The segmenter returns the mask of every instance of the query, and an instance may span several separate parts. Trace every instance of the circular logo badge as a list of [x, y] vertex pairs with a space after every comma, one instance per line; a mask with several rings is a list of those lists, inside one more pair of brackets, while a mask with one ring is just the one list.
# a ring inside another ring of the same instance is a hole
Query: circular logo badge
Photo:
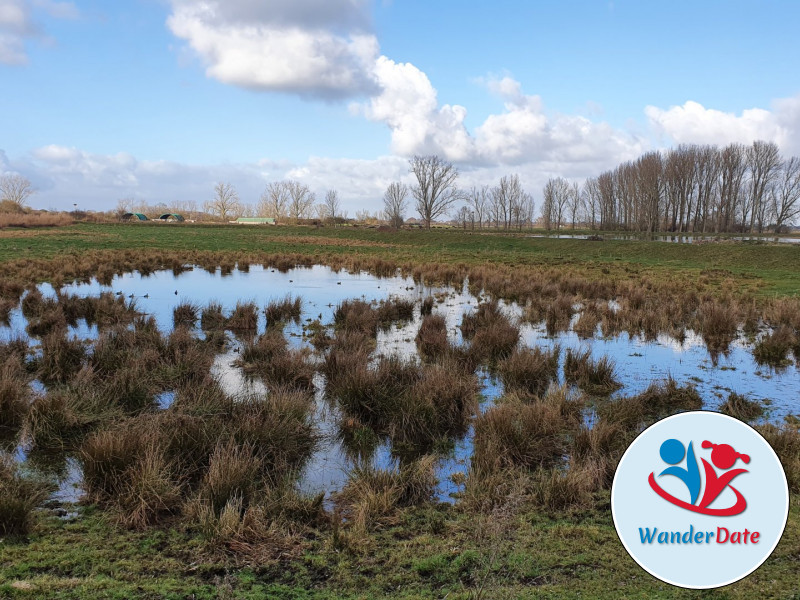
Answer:
[[704, 589], [728, 585], [750, 574], [766, 560], [778, 544], [788, 518], [789, 500], [787, 481], [778, 457], [761, 435], [741, 421], [715, 412], [699, 411], [678, 414], [659, 421], [640, 434], [623, 454], [614, 478], [611, 501], [613, 520], [619, 537], [630, 556], [647, 572], [667, 583], [685, 588]]

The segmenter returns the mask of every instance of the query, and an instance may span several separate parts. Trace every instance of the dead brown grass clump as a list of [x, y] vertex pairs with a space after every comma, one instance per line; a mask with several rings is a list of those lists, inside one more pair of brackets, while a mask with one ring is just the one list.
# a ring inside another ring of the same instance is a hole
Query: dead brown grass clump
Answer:
[[274, 387], [289, 386], [306, 390], [313, 390], [314, 366], [307, 362], [307, 350], [290, 350], [281, 329], [270, 328], [253, 343], [247, 343], [243, 346], [240, 357], [236, 362], [248, 376], [260, 376], [265, 383]]
[[66, 213], [54, 213], [42, 212], [20, 213], [2, 212], [0, 215], [0, 228], [6, 228], [10, 227], [19, 228], [41, 228], [58, 227], [70, 225], [74, 223], [73, 218]]
[[475, 312], [464, 315], [461, 326], [462, 335], [467, 339], [471, 339], [470, 352], [477, 362], [488, 361], [493, 362], [507, 357], [513, 352], [519, 341], [519, 328], [511, 322], [501, 311], [497, 302], [482, 303]]
[[709, 350], [713, 352], [727, 352], [731, 342], [737, 337], [740, 318], [739, 312], [734, 304], [722, 304], [717, 301], [707, 301], [700, 306], [697, 312], [697, 328], [702, 335]]
[[756, 344], [753, 350], [753, 355], [758, 363], [775, 367], [781, 367], [786, 366], [790, 363], [787, 357], [789, 351], [799, 342], [793, 330], [788, 326], [782, 325], [773, 331], [763, 336]]
[[450, 347], [447, 335], [446, 322], [444, 317], [440, 315], [428, 315], [423, 318], [420, 328], [416, 337], [416, 343], [421, 356], [428, 360], [434, 360], [445, 355]]
[[359, 299], [343, 301], [334, 311], [334, 322], [337, 330], [353, 333], [358, 333], [369, 336], [376, 337], [379, 321], [379, 317], [378, 313], [369, 303]]
[[581, 313], [573, 328], [576, 334], [582, 339], [590, 339], [594, 337], [602, 317], [600, 309], [594, 304], [589, 304], [584, 307]]
[[201, 311], [201, 329], [208, 331], [221, 330], [225, 328], [226, 323], [226, 319], [223, 313], [222, 305], [217, 302], [211, 302]]
[[198, 306], [190, 302], [181, 302], [173, 311], [173, 323], [175, 327], [179, 327], [183, 326], [188, 327], [194, 327], [199, 317], [200, 310]]
[[681, 386], [670, 376], [666, 380], [653, 382], [644, 392], [635, 396], [608, 401], [598, 405], [598, 412], [601, 417], [627, 430], [637, 430], [665, 416], [683, 411], [700, 410], [703, 404], [702, 399], [692, 385]]
[[31, 397], [31, 391], [29, 387], [29, 378], [19, 359], [14, 356], [9, 356], [0, 367], [0, 434], [17, 431], [22, 424], [29, 409]]
[[576, 384], [588, 393], [599, 395], [608, 395], [620, 388], [621, 384], [617, 380], [613, 361], [606, 356], [596, 361], [592, 359], [590, 350], [580, 351], [575, 351], [568, 349], [565, 356], [564, 371], [565, 377], [568, 382]]
[[81, 369], [86, 353], [86, 349], [81, 341], [76, 338], [68, 338], [65, 330], [57, 330], [45, 336], [42, 340], [41, 346], [42, 354], [35, 362], [38, 378], [47, 385], [64, 384]]
[[236, 332], [243, 333], [254, 334], [257, 329], [258, 317], [258, 308], [254, 302], [243, 303], [238, 301], [233, 312], [226, 322], [226, 328]]
[[302, 310], [302, 302], [300, 297], [293, 298], [288, 294], [281, 302], [277, 300], [269, 302], [265, 310], [268, 328], [292, 320], [299, 323]]
[[757, 401], [751, 400], [732, 391], [725, 402], [719, 408], [720, 412], [746, 422], [752, 421], [762, 416], [764, 412], [762, 404]]
[[532, 395], [539, 396], [545, 392], [553, 381], [557, 379], [560, 348], [557, 344], [553, 349], [549, 351], [538, 348], [517, 350], [507, 358], [498, 363], [497, 367], [506, 389], [521, 391]]
[[529, 404], [512, 398], [493, 407], [475, 420], [474, 452], [472, 458], [472, 468], [485, 471], [521, 467], [532, 471], [540, 467], [551, 467], [561, 462], [569, 447], [569, 433], [576, 430], [580, 422], [581, 401], [569, 396], [565, 390], [559, 390], [547, 395], [544, 399]]
[[800, 492], [800, 431], [795, 427], [788, 425], [778, 426], [768, 424], [756, 428], [776, 452], [783, 466], [790, 492], [795, 493]]
[[49, 492], [48, 486], [23, 475], [19, 470], [12, 457], [4, 453], [0, 457], [0, 536], [24, 536], [30, 532], [34, 524], [34, 510], [46, 499]]
[[427, 456], [394, 470], [385, 470], [357, 467], [353, 471], [345, 487], [338, 493], [335, 500], [338, 512], [345, 518], [352, 529], [358, 533], [374, 530], [393, 523], [398, 508], [419, 505], [430, 501], [433, 497], [436, 481], [434, 473], [435, 457]]

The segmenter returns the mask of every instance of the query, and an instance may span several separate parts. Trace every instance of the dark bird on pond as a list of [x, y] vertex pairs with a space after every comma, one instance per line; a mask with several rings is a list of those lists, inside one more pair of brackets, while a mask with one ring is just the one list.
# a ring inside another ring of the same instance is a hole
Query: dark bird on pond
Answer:
[[337, 282], [337, 285], [341, 285], [341, 282]]
[[121, 295], [119, 296], [123, 295], [123, 292], [122, 291], [118, 291], [117, 290], [116, 295]]
[[292, 283], [294, 281], [290, 279], [289, 282], [290, 283]]
[[142, 297], [145, 298], [149, 298], [149, 294], [146, 294]]
[[130, 298], [134, 298], [134, 294], [131, 294], [127, 297]]
[[239, 349], [238, 347], [234, 349], [234, 353], [239, 353], [240, 351], [240, 347]]
[[178, 291], [176, 289], [174, 293], [176, 295], [178, 295]]

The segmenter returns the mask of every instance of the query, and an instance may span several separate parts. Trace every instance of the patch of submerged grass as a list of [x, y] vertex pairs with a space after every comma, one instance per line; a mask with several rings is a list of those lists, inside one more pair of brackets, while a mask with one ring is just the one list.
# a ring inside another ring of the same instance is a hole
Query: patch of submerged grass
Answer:
[[690, 385], [680, 386], [670, 375], [666, 380], [652, 382], [644, 392], [635, 396], [606, 401], [598, 404], [597, 409], [599, 416], [627, 430], [637, 430], [654, 422], [662, 417], [684, 411], [701, 410], [703, 402], [695, 387]]
[[291, 320], [299, 322], [302, 310], [302, 302], [300, 297], [293, 298], [289, 293], [283, 300], [274, 300], [269, 302], [266, 307], [265, 312], [268, 328], [273, 327]]
[[598, 395], [608, 395], [620, 388], [621, 384], [617, 380], [613, 361], [606, 356], [596, 361], [591, 358], [591, 350], [577, 351], [568, 348], [565, 355], [564, 370], [565, 377], [568, 382], [577, 384], [582, 389], [588, 393]]
[[797, 338], [794, 332], [789, 326], [782, 325], [773, 331], [763, 336], [755, 345], [753, 351], [753, 355], [756, 361], [760, 364], [775, 367], [783, 367], [789, 364], [787, 356], [792, 347], [798, 343]]
[[46, 499], [50, 489], [46, 484], [32, 479], [23, 475], [10, 455], [4, 453], [0, 455], [0, 536], [24, 536], [30, 532], [34, 523], [34, 510]]
[[39, 337], [43, 337], [51, 333], [65, 331], [67, 326], [67, 321], [60, 307], [56, 307], [43, 311], [36, 317], [30, 318], [26, 327], [26, 331], [30, 336]]
[[432, 314], [434, 303], [434, 299], [432, 296], [428, 296], [423, 299], [420, 305], [420, 310], [421, 316], [424, 316]]
[[719, 408], [720, 412], [746, 422], [752, 421], [762, 416], [764, 412], [764, 408], [760, 402], [749, 399], [732, 391], [725, 402]]
[[549, 387], [552, 382], [557, 379], [560, 348], [557, 344], [553, 349], [548, 351], [537, 348], [530, 349], [526, 348], [517, 350], [508, 357], [498, 363], [497, 367], [507, 391], [519, 391], [536, 396], [542, 395]]

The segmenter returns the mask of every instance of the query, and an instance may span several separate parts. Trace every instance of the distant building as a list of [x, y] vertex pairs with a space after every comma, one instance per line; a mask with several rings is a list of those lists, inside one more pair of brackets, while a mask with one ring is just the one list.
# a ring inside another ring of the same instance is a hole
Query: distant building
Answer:
[[275, 218], [267, 217], [240, 217], [232, 222], [238, 224], [257, 225], [261, 224], [272, 225], [278, 224]]
[[122, 221], [147, 221], [148, 217], [141, 213], [124, 213], [121, 218]]

